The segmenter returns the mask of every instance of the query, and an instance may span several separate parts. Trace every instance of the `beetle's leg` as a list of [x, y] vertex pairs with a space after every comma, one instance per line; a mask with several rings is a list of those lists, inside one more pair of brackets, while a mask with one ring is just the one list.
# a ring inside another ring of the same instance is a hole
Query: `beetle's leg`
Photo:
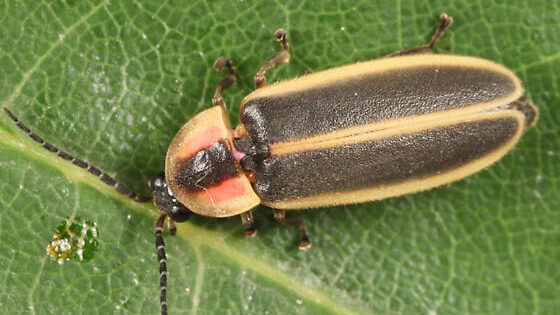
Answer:
[[168, 228], [170, 235], [174, 236], [175, 234], [176, 236], [177, 229], [175, 223], [176, 222], [170, 219], [169, 218], [168, 224]]
[[307, 233], [305, 221], [303, 216], [301, 212], [298, 212], [295, 217], [295, 225], [297, 226], [300, 231], [300, 236], [301, 234], [300, 241], [298, 248], [301, 250], [306, 250], [310, 248], [312, 244], [309, 238]]
[[216, 72], [221, 72], [225, 66], [228, 68], [228, 73], [219, 83], [215, 91], [214, 98], [213, 96], [212, 102], [214, 106], [221, 106], [225, 107], [224, 101], [221, 95], [221, 92], [235, 83], [237, 79], [235, 74], [235, 70], [232, 63], [230, 59], [224, 57], [220, 57], [214, 62], [213, 66]]
[[271, 58], [266, 61], [254, 77], [255, 86], [257, 90], [258, 89], [266, 85], [266, 80], [265, 75], [266, 71], [274, 68], [282, 64], [288, 63], [290, 59], [290, 55], [289, 50], [290, 46], [287, 40], [287, 32], [283, 29], [279, 29], [274, 32], [274, 39], [281, 43], [282, 49], [278, 54]]
[[284, 210], [278, 209], [273, 209], [274, 220], [285, 225], [296, 225], [300, 231], [300, 242], [298, 246], [299, 250], [305, 250], [311, 247], [312, 244], [308, 236], [306, 229], [306, 225], [303, 216], [300, 211], [294, 215], [296, 216], [291, 216], [287, 218]]
[[453, 23], [453, 18], [449, 16], [445, 13], [440, 14], [440, 25], [437, 27], [435, 32], [431, 39], [431, 40], [427, 45], [431, 51], [435, 47], [444, 34], [446, 29], [450, 27]]
[[151, 201], [153, 198], [138, 195], [130, 190], [124, 185], [116, 181], [115, 179], [91, 164], [76, 157], [66, 152], [61, 150], [55, 146], [41, 138], [41, 137], [32, 131], [26, 126], [6, 107], [2, 107], [3, 109], [19, 128], [35, 141], [42, 145], [47, 150], [55, 154], [65, 160], [71, 161], [75, 165], [88, 171], [99, 178], [103, 182], [108, 185], [113, 187], [118, 192], [138, 202], [144, 202]]
[[286, 216], [285, 211], [280, 209], [272, 209], [273, 211], [274, 220], [280, 223], [285, 224], [285, 220]]
[[166, 216], [167, 215], [161, 215], [156, 222], [155, 227], [155, 233], [156, 239], [155, 244], [157, 251], [157, 255], [159, 263], [160, 281], [160, 306], [162, 315], [167, 315], [166, 285], [167, 281], [167, 272], [166, 259], [165, 246], [162, 234], [163, 232], [163, 226]]
[[444, 34], [446, 29], [452, 25], [453, 21], [452, 17], [448, 16], [445, 12], [440, 15], [440, 24], [436, 29], [434, 34], [432, 37], [431, 41], [427, 44], [414, 48], [402, 51], [398, 51], [387, 56], [388, 57], [416, 54], [430, 53], [437, 44], [441, 38]]
[[254, 221], [253, 216], [251, 211], [250, 210], [246, 212], [245, 212], [240, 215], [241, 217], [242, 222], [246, 229], [245, 234], [246, 237], [252, 237], [256, 235], [257, 231], [254, 226]]

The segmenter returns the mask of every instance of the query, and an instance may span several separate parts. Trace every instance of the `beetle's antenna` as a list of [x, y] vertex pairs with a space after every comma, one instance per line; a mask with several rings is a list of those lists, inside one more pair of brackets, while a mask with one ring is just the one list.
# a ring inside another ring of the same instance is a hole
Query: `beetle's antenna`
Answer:
[[164, 248], [165, 246], [162, 234], [163, 230], [163, 226], [166, 216], [167, 215], [161, 215], [156, 222], [155, 227], [155, 234], [156, 238], [155, 245], [158, 252], [157, 256], [159, 261], [160, 283], [160, 297], [161, 315], [167, 315], [166, 285], [167, 279], [166, 252]]
[[115, 190], [122, 194], [126, 195], [130, 198], [138, 202], [144, 202], [151, 201], [151, 197], [141, 196], [131, 191], [124, 185], [118, 182], [113, 178], [96, 167], [59, 149], [55, 146], [46, 141], [33, 132], [18, 119], [7, 107], [3, 106], [3, 109], [17, 125], [22, 130], [27, 134], [35, 141], [42, 145], [45, 149], [56, 154], [63, 159], [70, 161], [75, 165], [88, 171], [99, 178], [104, 183], [115, 188]]
[[214, 62], [213, 66], [216, 72], [221, 72], [225, 66], [228, 68], [228, 73], [225, 78], [221, 80], [216, 89], [212, 102], [215, 107], [219, 105], [225, 108], [225, 104], [221, 94], [222, 91], [232, 86], [237, 80], [237, 78], [235, 74], [235, 70], [232, 63], [230, 59], [224, 57], [220, 57]]

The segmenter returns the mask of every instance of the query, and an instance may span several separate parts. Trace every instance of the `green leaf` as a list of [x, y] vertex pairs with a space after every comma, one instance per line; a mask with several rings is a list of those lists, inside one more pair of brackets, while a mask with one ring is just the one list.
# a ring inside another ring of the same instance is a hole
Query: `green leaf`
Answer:
[[[57, 146], [96, 165], [135, 191], [147, 195], [146, 181], [163, 167], [167, 146], [177, 130], [196, 113], [210, 105], [213, 91], [221, 77], [213, 72], [211, 65], [218, 56], [230, 56], [239, 72], [238, 84], [224, 93], [234, 126], [238, 121], [239, 101], [253, 89], [252, 77], [263, 62], [279, 50], [271, 35], [276, 28], [288, 29], [293, 52], [290, 64], [268, 73], [269, 83], [310, 72], [385, 55], [393, 51], [427, 43], [442, 11], [454, 17], [455, 22], [436, 51], [478, 56], [498, 62], [514, 70], [524, 81], [528, 99], [540, 106], [540, 120], [512, 152], [494, 166], [449, 187], [389, 200], [304, 212], [314, 246], [307, 252], [297, 251], [297, 230], [272, 223], [271, 211], [263, 206], [256, 209], [257, 237], [245, 240], [239, 218], [217, 220], [198, 217], [178, 226], [178, 237], [166, 236], [169, 272], [168, 298], [171, 313], [328, 314], [415, 313], [555, 313], [560, 307], [560, 196], [559, 192], [560, 164], [560, 1], [524, 0], [491, 3], [480, 1], [248, 1], [7, 1], [0, 3], [0, 103], [11, 108], [34, 131]], [[133, 203], [90, 174], [42, 149], [2, 114], [0, 121], [0, 313], [157, 313], [159, 309], [158, 269], [152, 232], [157, 210], [151, 205]], [[46, 247], [63, 217], [79, 217], [98, 223], [99, 249], [90, 262], [69, 261], [61, 265], [47, 257]]]

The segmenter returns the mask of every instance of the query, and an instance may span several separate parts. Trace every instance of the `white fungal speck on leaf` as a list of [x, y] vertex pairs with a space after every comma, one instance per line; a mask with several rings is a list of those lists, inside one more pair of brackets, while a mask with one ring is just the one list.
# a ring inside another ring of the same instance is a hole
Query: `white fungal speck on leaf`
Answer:
[[64, 218], [58, 225], [52, 239], [47, 245], [46, 250], [48, 255], [60, 265], [72, 258], [76, 258], [80, 261], [85, 261], [91, 259], [98, 246], [98, 233], [96, 223], [86, 220], [78, 218]]

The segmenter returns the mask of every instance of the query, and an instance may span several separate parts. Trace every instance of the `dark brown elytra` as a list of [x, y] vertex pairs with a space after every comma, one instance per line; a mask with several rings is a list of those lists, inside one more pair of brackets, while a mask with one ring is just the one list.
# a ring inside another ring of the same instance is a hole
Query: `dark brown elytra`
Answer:
[[[276, 97], [258, 98], [247, 102], [242, 109], [240, 116], [248, 133], [254, 136], [256, 142], [280, 142], [303, 138], [361, 124], [369, 124], [389, 119], [432, 113], [438, 111], [463, 108], [472, 104], [486, 102], [510, 94], [515, 88], [506, 76], [484, 72], [476, 72], [457, 66], [440, 66], [436, 76], [432, 67], [410, 67], [407, 71], [361, 76], [346, 82], [337, 82], [335, 86], [326, 85], [307, 90], [304, 97], [298, 92], [287, 93]], [[306, 110], [306, 118], [289, 114], [304, 106]], [[470, 90], [461, 89], [465, 86], [469, 86]], [[308, 99], [315, 100], [311, 105]], [[270, 126], [263, 130], [262, 125]], [[281, 102], [282, 106], [274, 106]]]
[[[519, 127], [517, 121], [510, 119], [497, 119], [452, 125], [448, 127], [418, 132], [406, 135], [401, 135], [390, 138], [346, 145], [334, 148], [321, 149], [293, 154], [274, 156], [266, 159], [256, 171], [260, 176], [255, 186], [258, 194], [264, 200], [273, 202], [291, 198], [304, 197], [314, 194], [341, 191], [353, 191], [375, 185], [384, 186], [405, 181], [412, 177], [422, 178], [459, 167], [502, 145], [514, 135]], [[337, 173], [332, 171], [332, 161], [336, 161], [335, 167], [345, 171]], [[447, 148], [437, 155], [431, 153], [440, 148]], [[377, 163], [358, 163], [367, 160], [379, 161]], [[320, 177], [322, 181], [310, 181], [307, 179]], [[283, 173], [274, 172], [275, 169], [282, 169]], [[261, 186], [266, 188], [260, 191]]]
[[[141, 196], [131, 192], [128, 188], [94, 166], [63, 151], [46, 141], [26, 127], [7, 107], [2, 108], [17, 125], [17, 126], [46, 149], [71, 162], [75, 165], [88, 171], [99, 178], [104, 183], [115, 188], [119, 193], [123, 194], [137, 202], [145, 202], [152, 201], [160, 213], [155, 225], [155, 243], [159, 265], [160, 275], [160, 305], [162, 314], [167, 314], [168, 310], [166, 297], [167, 271], [165, 247], [163, 237], [163, 228], [166, 218], [169, 217], [169, 234], [174, 235], [176, 230], [174, 222], [182, 222], [187, 220], [192, 213], [180, 203], [175, 198], [168, 187], [163, 173], [156, 174], [148, 183], [152, 197]], [[254, 77], [254, 82], [257, 89], [266, 86], [265, 72], [283, 64], [288, 63], [290, 59], [290, 46], [287, 40], [287, 34], [285, 30], [279, 29], [274, 34], [274, 38], [281, 44], [281, 51], [265, 62]], [[221, 57], [215, 62], [214, 66], [218, 72], [227, 67], [228, 72], [223, 80], [218, 84], [212, 101], [213, 105], [226, 106], [220, 93], [236, 82], [235, 70], [232, 63], [229, 59]], [[311, 245], [301, 213], [296, 213], [292, 216], [286, 216], [285, 210], [273, 209], [274, 219], [279, 222], [297, 227], [300, 232], [300, 238], [299, 249], [308, 249]], [[391, 56], [430, 52], [435, 46], [446, 30], [452, 23], [452, 18], [443, 13], [440, 18], [440, 22], [431, 40], [428, 44], [415, 48], [394, 53]], [[252, 213], [248, 211], [240, 215], [243, 224], [246, 228], [246, 236], [252, 236], [257, 232], [254, 227]], [[250, 152], [252, 157], [264, 158], [267, 154], [267, 147], [248, 147], [246, 152]], [[217, 182], [228, 174], [218, 174], [221, 178], [203, 178], [212, 183]], [[329, 97], [336, 98], [341, 89], [334, 89]], [[292, 132], [299, 132], [304, 129], [292, 124]], [[252, 162], [248, 159], [247, 164], [249, 169]], [[328, 95], [323, 92], [317, 92], [323, 96]], [[286, 95], [287, 101], [290, 101], [290, 95]], [[318, 113], [316, 115], [327, 114], [334, 117], [328, 113]], [[190, 176], [199, 176], [196, 174], [186, 174]], [[248, 106], [246, 110], [250, 111], [252, 107]], [[354, 117], [360, 119], [364, 117]]]

